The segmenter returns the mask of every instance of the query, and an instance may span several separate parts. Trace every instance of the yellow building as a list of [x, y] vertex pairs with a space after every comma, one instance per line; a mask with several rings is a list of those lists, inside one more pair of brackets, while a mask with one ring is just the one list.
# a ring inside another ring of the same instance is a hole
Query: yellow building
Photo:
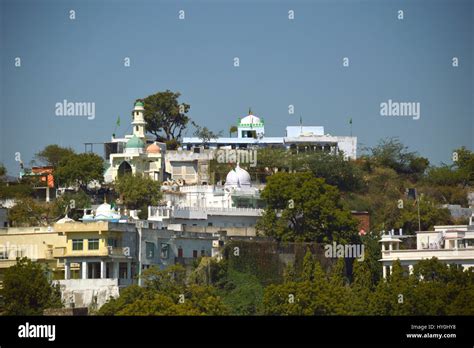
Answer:
[[71, 223], [55, 224], [54, 229], [59, 233], [64, 234], [66, 241], [63, 253], [59, 259], [61, 264], [64, 264], [64, 279], [103, 279], [107, 278], [118, 279], [120, 284], [126, 285], [130, 283], [133, 278], [132, 269], [136, 253], [136, 230], [135, 225], [124, 223], [117, 223], [105, 221], [82, 223], [77, 222]]
[[58, 257], [62, 255], [66, 245], [66, 236], [58, 232], [52, 226], [48, 227], [30, 227], [10, 228], [0, 229], [0, 283], [3, 279], [4, 270], [16, 264], [18, 258], [27, 257], [31, 260], [47, 264], [53, 273], [54, 279], [62, 279], [64, 272], [61, 265], [58, 261]]

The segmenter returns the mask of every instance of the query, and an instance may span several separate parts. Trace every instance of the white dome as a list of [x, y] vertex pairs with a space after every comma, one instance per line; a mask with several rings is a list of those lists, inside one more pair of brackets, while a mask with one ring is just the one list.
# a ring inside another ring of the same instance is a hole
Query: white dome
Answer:
[[251, 185], [251, 178], [249, 173], [245, 170], [241, 168], [240, 167], [238, 164], [237, 167], [235, 169], [236, 172], [238, 177], [239, 185], [242, 187], [250, 187]]
[[251, 185], [251, 179], [250, 175], [247, 171], [243, 169], [237, 164], [236, 168], [231, 170], [227, 175], [225, 185], [227, 187], [231, 186], [240, 187], [250, 187]]
[[239, 182], [239, 177], [237, 173], [233, 168], [227, 175], [226, 177], [225, 186], [238, 186]]
[[260, 118], [254, 115], [251, 115], [251, 114], [247, 116], [242, 118], [240, 121], [241, 124], [260, 124], [261, 122]]
[[96, 215], [106, 215], [104, 216], [110, 215], [112, 211], [111, 210], [111, 205], [107, 203], [102, 203], [104, 204], [99, 205], [96, 210]]
[[74, 223], [76, 221], [68, 217], [67, 213], [66, 216], [57, 221], [58, 224], [70, 223]]

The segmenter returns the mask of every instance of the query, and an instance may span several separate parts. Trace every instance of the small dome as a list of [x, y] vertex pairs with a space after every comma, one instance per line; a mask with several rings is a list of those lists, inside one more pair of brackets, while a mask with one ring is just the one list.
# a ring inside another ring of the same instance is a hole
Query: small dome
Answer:
[[140, 101], [136, 101], [138, 102], [134, 102], [136, 103], [133, 105], [138, 106], [144, 107], [144, 103]]
[[135, 135], [126, 143], [125, 149], [135, 148], [144, 148], [145, 145], [143, 141]]
[[66, 216], [57, 221], [58, 224], [70, 223], [74, 223], [76, 221], [68, 217], [67, 213]]
[[102, 203], [104, 204], [99, 205], [97, 209], [96, 210], [94, 220], [111, 220], [118, 219], [120, 218], [120, 214], [118, 214], [114, 209], [113, 210], [111, 205], [107, 203]]
[[99, 205], [96, 210], [96, 215], [108, 215], [111, 213], [112, 209], [111, 210], [111, 205], [107, 203], [102, 203], [104, 204]]
[[227, 175], [226, 177], [225, 186], [238, 186], [239, 182], [239, 178], [237, 173], [233, 168]]
[[235, 171], [237, 173], [239, 184], [242, 187], [250, 187], [251, 185], [251, 179], [250, 175], [247, 171], [243, 169], [237, 164], [237, 168], [236, 166]]
[[161, 151], [160, 147], [157, 144], [153, 143], [147, 147], [146, 150], [147, 153], [160, 153]]
[[248, 116], [244, 117], [240, 120], [240, 124], [244, 124], [251, 125], [261, 124], [262, 122], [260, 118], [254, 115], [250, 114]]

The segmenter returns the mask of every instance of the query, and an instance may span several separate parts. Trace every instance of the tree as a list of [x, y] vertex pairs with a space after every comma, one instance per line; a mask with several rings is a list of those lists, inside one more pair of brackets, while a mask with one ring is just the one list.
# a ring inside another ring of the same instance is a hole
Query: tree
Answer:
[[397, 137], [393, 137], [379, 141], [378, 145], [368, 149], [369, 153], [369, 156], [365, 156], [366, 159], [380, 166], [391, 168], [400, 174], [410, 174], [416, 176], [422, 175], [429, 166], [429, 161], [425, 158], [418, 156], [416, 152], [409, 152], [407, 147], [401, 143]]
[[268, 178], [268, 182], [261, 195], [267, 206], [261, 218], [257, 223], [257, 232], [285, 241], [312, 241], [325, 243], [335, 241], [342, 243], [348, 243], [357, 240], [357, 221], [352, 217], [350, 212], [343, 209], [337, 188], [326, 184], [323, 179], [313, 177], [311, 173], [283, 173], [279, 172]]
[[5, 309], [7, 315], [41, 315], [46, 308], [62, 308], [62, 303], [59, 288], [51, 285], [46, 275], [47, 271], [41, 264], [33, 262], [26, 258], [17, 259], [17, 263], [13, 266], [5, 270], [2, 293], [6, 304]]
[[139, 209], [146, 210], [146, 207], [150, 205], [152, 206], [158, 204], [162, 196], [161, 190], [159, 182], [153, 180], [151, 177], [139, 174], [125, 174], [118, 177], [115, 181], [115, 190], [120, 194], [123, 204], [130, 209]]
[[146, 123], [146, 130], [155, 135], [158, 141], [169, 141], [173, 139], [179, 140], [183, 131], [187, 126], [190, 119], [186, 114], [190, 110], [190, 105], [183, 103], [179, 104], [178, 99], [181, 94], [178, 92], [173, 92], [168, 90], [148, 96], [144, 100], [144, 107], [145, 109], [144, 116]]
[[317, 177], [325, 178], [326, 183], [336, 186], [340, 191], [357, 191], [363, 187], [362, 173], [360, 169], [355, 165], [353, 161], [345, 160], [342, 152], [336, 155], [323, 152], [312, 152], [308, 154], [302, 153], [299, 166], [310, 171]]
[[215, 288], [211, 286], [205, 286], [187, 283], [185, 275], [186, 271], [181, 265], [174, 265], [162, 270], [155, 268], [151, 268], [143, 272], [142, 276], [144, 280], [144, 287], [132, 286], [125, 289], [117, 299], [112, 299], [99, 310], [99, 314], [104, 315], [134, 315], [138, 316], [149, 315], [224, 315], [228, 314], [228, 308], [224, 305]]
[[96, 180], [100, 182], [103, 181], [104, 165], [102, 157], [99, 156], [93, 153], [82, 153], [80, 154], [73, 154], [61, 159], [55, 173], [58, 182], [63, 185], [79, 186], [81, 188], [85, 189], [88, 184]]
[[196, 129], [193, 135], [201, 139], [202, 143], [203, 146], [208, 145], [210, 141], [211, 140], [219, 138], [222, 134], [222, 131], [215, 133], [207, 128], [208, 127], [202, 127], [198, 125], [193, 122], [193, 124]]
[[238, 132], [238, 130], [237, 126], [234, 125], [230, 127], [229, 130], [229, 137], [232, 137], [232, 133], [233, 134]]
[[51, 209], [52, 205], [42, 202], [37, 201], [28, 197], [20, 198], [12, 208], [8, 212], [10, 224], [15, 227], [28, 226], [46, 226], [60, 217], [62, 214], [55, 215], [55, 212]]
[[52, 145], [47, 145], [44, 149], [37, 153], [36, 152], [35, 158], [41, 162], [49, 166], [58, 167], [60, 161], [70, 156], [75, 154], [74, 150], [68, 147], [65, 148], [55, 144], [50, 144]]
[[91, 200], [89, 196], [83, 191], [78, 191], [77, 193], [73, 193], [67, 192], [62, 195], [56, 199], [53, 203], [53, 214], [57, 216], [63, 216], [67, 213], [70, 218], [77, 220], [83, 216], [83, 209], [90, 208], [91, 204]]
[[263, 287], [256, 276], [252, 274], [240, 272], [230, 269], [226, 275], [225, 284], [218, 292], [223, 302], [229, 309], [231, 315], [256, 315], [261, 314], [262, 310], [263, 292]]

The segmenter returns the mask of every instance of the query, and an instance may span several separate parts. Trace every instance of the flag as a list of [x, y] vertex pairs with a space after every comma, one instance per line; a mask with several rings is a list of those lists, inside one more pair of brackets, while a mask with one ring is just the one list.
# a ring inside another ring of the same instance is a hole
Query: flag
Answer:
[[116, 123], [116, 124], [119, 128], [120, 124], [120, 116], [118, 116]]

